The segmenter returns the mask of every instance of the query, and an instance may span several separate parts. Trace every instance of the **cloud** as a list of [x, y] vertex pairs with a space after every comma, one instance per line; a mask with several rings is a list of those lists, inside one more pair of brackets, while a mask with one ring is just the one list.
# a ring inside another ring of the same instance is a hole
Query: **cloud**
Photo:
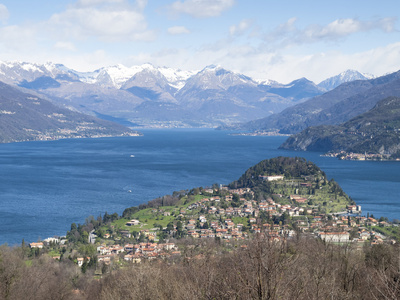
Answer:
[[2, 54], [11, 53], [15, 53], [24, 52], [28, 49], [33, 52], [36, 47], [36, 30], [34, 26], [28, 27], [27, 26], [23, 27], [15, 25], [9, 25], [11, 26], [0, 27], [0, 51]]
[[381, 30], [385, 32], [390, 32], [394, 31], [394, 24], [397, 18], [386, 18], [375, 21], [361, 21], [357, 19], [351, 19], [338, 19], [323, 27], [319, 26], [311, 26], [302, 32], [302, 37], [306, 40], [312, 41], [316, 40], [327, 39], [335, 39], [345, 37], [355, 33], [361, 32], [365, 32], [373, 30]]
[[77, 0], [76, 6], [80, 7], [84, 7], [95, 6], [101, 4], [114, 4], [123, 3], [126, 1], [124, 0], [79, 0], [78, 2]]
[[168, 28], [168, 33], [172, 35], [189, 34], [190, 32], [186, 27], [182, 26], [176, 26]]
[[[292, 81], [301, 77], [305, 77], [317, 83], [336, 75], [348, 69], [352, 69], [377, 76], [381, 76], [389, 72], [394, 72], [400, 70], [400, 42], [391, 44], [363, 51], [352, 53], [346, 53], [336, 50], [335, 51], [321, 52], [309, 54], [295, 54], [277, 53], [273, 55], [266, 53], [257, 53], [247, 56], [248, 64], [256, 63], [257, 59], [263, 62], [264, 68], [255, 68], [247, 73], [252, 77], [262, 79], [273, 79], [285, 83]], [[246, 62], [241, 62], [244, 66]]]
[[154, 39], [155, 33], [147, 28], [147, 23], [143, 11], [146, 1], [140, 0], [136, 2], [136, 6], [132, 6], [124, 0], [80, 0], [74, 5], [69, 7], [63, 12], [58, 14], [54, 14], [47, 23], [49, 28], [54, 28], [54, 34], [58, 36], [62, 34], [66, 37], [78, 39], [98, 38], [103, 41], [111, 42], [127, 40], [135, 41], [140, 40], [148, 41]]
[[2, 4], [0, 4], [0, 23], [1, 21], [4, 25], [5, 24], [9, 17], [9, 12], [6, 6]]
[[76, 51], [76, 48], [74, 44], [69, 42], [57, 42], [54, 46], [54, 48], [61, 50], [74, 51]]
[[336, 41], [357, 33], [363, 32], [367, 32], [375, 30], [379, 30], [387, 33], [396, 31], [395, 26], [396, 18], [384, 18], [371, 21], [362, 21], [358, 19], [347, 18], [334, 20], [334, 21], [324, 26], [317, 24], [310, 25], [303, 29], [298, 28], [296, 25], [297, 18], [291, 18], [286, 22], [278, 26], [273, 30], [264, 35], [264, 41], [275, 44], [276, 47], [281, 47], [322, 42]]
[[298, 19], [294, 17], [292, 18], [291, 18], [286, 22], [279, 25], [273, 30], [269, 32], [265, 35], [264, 39], [269, 42], [273, 42], [277, 40], [280, 40], [292, 35], [297, 32], [298, 32], [297, 28], [295, 27], [295, 23]]
[[229, 30], [231, 35], [234, 36], [236, 36], [244, 34], [252, 25], [253, 21], [249, 19], [244, 19], [246, 20], [242, 20], [238, 25], [232, 25]]
[[219, 64], [230, 70], [244, 74], [254, 79], [265, 80], [270, 79], [284, 83], [288, 83], [298, 78], [305, 77], [317, 83], [327, 78], [338, 74], [348, 69], [353, 69], [378, 76], [382, 75], [388, 72], [393, 72], [400, 69], [400, 42], [353, 53], [348, 52], [339, 48], [324, 52], [284, 51], [265, 51], [262, 47], [246, 44], [241, 45], [234, 43], [226, 44], [221, 39], [221, 43], [205, 47], [190, 48], [162, 49], [156, 52], [144, 52], [130, 57], [129, 64], [141, 64], [149, 61], [153, 64], [189, 70], [199, 70], [210, 64]]
[[168, 6], [169, 11], [174, 15], [187, 14], [196, 18], [206, 18], [219, 16], [224, 11], [229, 9], [235, 4], [235, 0], [186, 0], [184, 1], [176, 1]]

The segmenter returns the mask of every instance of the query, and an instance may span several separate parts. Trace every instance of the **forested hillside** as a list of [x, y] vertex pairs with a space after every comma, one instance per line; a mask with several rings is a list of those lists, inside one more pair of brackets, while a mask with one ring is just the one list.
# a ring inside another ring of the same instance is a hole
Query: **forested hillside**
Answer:
[[378, 102], [374, 108], [369, 111], [354, 118], [338, 126], [323, 126], [311, 127], [289, 138], [280, 148], [287, 149], [317, 151], [332, 151], [334, 152], [341, 151], [363, 153], [372, 153], [386, 155], [395, 158], [399, 156], [400, 144], [400, 98], [393, 97], [389, 97]]

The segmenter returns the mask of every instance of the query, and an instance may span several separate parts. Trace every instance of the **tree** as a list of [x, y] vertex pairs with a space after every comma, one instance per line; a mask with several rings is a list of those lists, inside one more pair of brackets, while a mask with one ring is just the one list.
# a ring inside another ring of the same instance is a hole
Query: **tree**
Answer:
[[162, 231], [161, 231], [158, 236], [159, 236], [159, 243], [164, 243], [166, 238], [166, 233]]
[[167, 225], [166, 230], [169, 232], [173, 231], [174, 227], [174, 226], [173, 222], [169, 222]]
[[82, 273], [86, 273], [86, 272], [88, 265], [87, 259], [85, 256], [84, 261], [81, 267], [81, 271]]
[[178, 221], [176, 226], [177, 234], [177, 238], [182, 238], [183, 236], [183, 229], [182, 222], [180, 221]]
[[90, 244], [85, 244], [87, 245], [81, 245], [79, 248], [79, 252], [85, 257], [91, 257], [96, 255], [97, 251], [94, 245]]
[[180, 221], [178, 221], [176, 227], [176, 228], [178, 231], [182, 231], [182, 222]]
[[5, 246], [1, 246], [0, 249], [0, 294], [2, 299], [7, 299], [11, 296], [12, 289], [19, 276], [21, 275], [23, 262], [19, 257], [16, 252], [12, 250]]
[[143, 243], [145, 240], [145, 235], [141, 233], [139, 236], [138, 242], [141, 243]]

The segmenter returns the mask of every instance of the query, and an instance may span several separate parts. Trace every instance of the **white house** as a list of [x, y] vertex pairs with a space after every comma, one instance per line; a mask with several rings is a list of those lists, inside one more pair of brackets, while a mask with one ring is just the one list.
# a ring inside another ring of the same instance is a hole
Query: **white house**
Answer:
[[329, 242], [341, 242], [339, 243], [345, 242], [349, 242], [350, 234], [347, 232], [321, 232], [317, 235], [323, 240]]
[[272, 175], [268, 176], [258, 176], [264, 180], [271, 181], [283, 180], [284, 179], [284, 175]]

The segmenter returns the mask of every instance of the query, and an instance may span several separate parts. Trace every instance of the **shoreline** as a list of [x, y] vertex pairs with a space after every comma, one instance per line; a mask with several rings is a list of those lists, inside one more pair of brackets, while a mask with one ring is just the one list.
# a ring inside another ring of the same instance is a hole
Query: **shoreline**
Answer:
[[390, 158], [390, 156], [381, 154], [376, 154], [356, 153], [350, 152], [343, 151], [339, 152], [334, 152], [322, 154], [321, 156], [324, 157], [338, 158], [339, 160], [360, 161], [400, 161], [400, 158]]
[[290, 136], [290, 134], [282, 134], [276, 131], [259, 131], [261, 132], [256, 131], [256, 132], [246, 132], [230, 134], [230, 135], [235, 136]]

